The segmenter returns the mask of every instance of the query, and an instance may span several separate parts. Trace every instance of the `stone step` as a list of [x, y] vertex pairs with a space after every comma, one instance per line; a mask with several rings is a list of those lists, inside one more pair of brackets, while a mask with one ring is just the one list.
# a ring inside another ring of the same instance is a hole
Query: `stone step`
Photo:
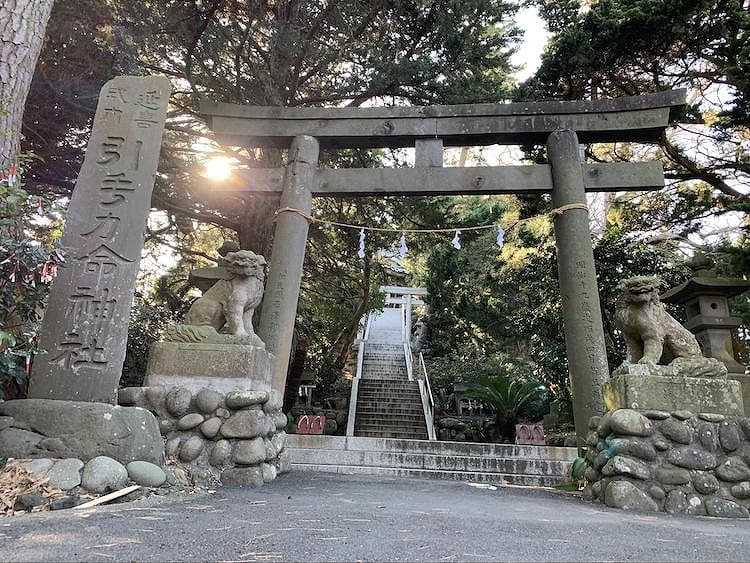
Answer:
[[414, 427], [425, 428], [425, 422], [424, 417], [420, 418], [415, 416], [414, 417], [398, 419], [390, 417], [385, 417], [381, 418], [377, 417], [356, 417], [355, 423], [363, 427], [367, 426], [380, 427], [409, 428]]
[[369, 390], [383, 391], [409, 389], [415, 389], [419, 392], [419, 386], [416, 381], [379, 381], [373, 378], [366, 381], [359, 381], [359, 389], [367, 388]]
[[380, 427], [375, 425], [371, 425], [366, 427], [355, 427], [355, 436], [397, 437], [403, 437], [411, 439], [427, 439], [427, 433], [423, 424], [422, 428], [414, 427], [406, 427], [402, 428], [398, 427]]
[[391, 350], [371, 350], [365, 349], [363, 360], [368, 361], [405, 361], [405, 353], [402, 347]]
[[402, 409], [380, 409], [376, 407], [374, 408], [365, 408], [357, 410], [357, 418], [360, 415], [371, 418], [379, 418], [391, 416], [396, 417], [412, 417], [423, 418], [424, 414], [422, 408]]
[[373, 389], [377, 390], [382, 389], [388, 390], [389, 389], [419, 389], [418, 385], [416, 381], [410, 381], [406, 378], [394, 381], [393, 379], [385, 379], [379, 380], [377, 377], [367, 378], [367, 381], [360, 381], [360, 387], [366, 387], [369, 389]]
[[552, 487], [566, 481], [554, 477], [550, 478], [541, 476], [472, 472], [458, 472], [438, 470], [360, 466], [354, 466], [299, 464], [292, 461], [292, 468], [297, 470], [327, 472], [346, 474], [364, 474], [389, 477], [432, 479], [462, 481], [500, 485], [506, 485], [544, 487]]
[[381, 438], [407, 439], [412, 440], [427, 440], [428, 438], [426, 431], [421, 433], [404, 431], [406, 432], [396, 431], [363, 431], [356, 433], [356, 436], [364, 437]]
[[361, 379], [389, 380], [398, 381], [408, 381], [406, 375], [400, 376], [385, 377], [381, 374], [370, 376], [366, 373], [363, 373]]
[[363, 440], [356, 438], [340, 436], [306, 435], [291, 434], [286, 437], [290, 439], [289, 446], [306, 448], [357, 451], [380, 451], [431, 454], [438, 455], [496, 457], [512, 458], [560, 460], [572, 462], [577, 456], [577, 449], [573, 447], [517, 445], [513, 444], [436, 441], [380, 440]]
[[422, 412], [423, 408], [421, 402], [414, 402], [410, 403], [396, 402], [376, 401], [358, 402], [357, 407], [357, 413], [363, 408], [363, 412], [371, 412], [375, 411], [389, 413], [394, 413], [398, 410], [404, 410], [412, 412]]
[[414, 409], [410, 410], [402, 409], [385, 411], [381, 410], [380, 411], [371, 409], [369, 410], [364, 410], [360, 412], [358, 410], [355, 420], [360, 420], [360, 418], [365, 419], [381, 420], [389, 417], [393, 417], [398, 420], [409, 418], [416, 418], [422, 420], [424, 419], [424, 414], [422, 410]]
[[419, 387], [415, 384], [409, 384], [408, 380], [397, 380], [393, 381], [389, 380], [384, 380], [381, 382], [375, 379], [370, 380], [360, 381], [359, 389], [372, 393], [386, 393], [390, 392], [397, 393], [409, 393], [413, 392], [419, 394]]
[[311, 436], [288, 435], [286, 443], [294, 469], [325, 471], [356, 474], [369, 474], [440, 479], [465, 480], [488, 483], [542, 486], [552, 486], [566, 481], [570, 466], [577, 455], [576, 448], [503, 444], [484, 444], [403, 439], [359, 437]]
[[406, 428], [417, 427], [421, 429], [425, 429], [425, 424], [424, 417], [410, 416], [412, 417], [379, 417], [365, 416], [361, 417], [357, 416], [355, 420], [355, 427], [362, 427], [369, 426]]
[[396, 391], [398, 390], [378, 391], [367, 390], [359, 389], [359, 398], [363, 400], [367, 398], [371, 398], [375, 400], [382, 399], [387, 399], [395, 401], [402, 400], [406, 400], [410, 401], [414, 399], [420, 400], [420, 394], [412, 390]]
[[365, 352], [365, 354], [363, 358], [363, 362], [372, 363], [382, 363], [405, 364], [405, 358], [403, 352], [399, 353], [388, 354], [378, 353], [378, 354]]
[[418, 402], [421, 403], [421, 399], [419, 393], [397, 393], [399, 392], [391, 393], [386, 392], [380, 393], [376, 393], [368, 391], [358, 393], [358, 401], [385, 401], [393, 403], [401, 402], [410, 403]]
[[[395, 452], [345, 451], [336, 453], [336, 461], [342, 465], [367, 465], [375, 467], [398, 467], [408, 469], [421, 469], [455, 471], [474, 471], [490, 473], [539, 475], [559, 474], [568, 468], [565, 462], [557, 461], [498, 458], [483, 458], [468, 456], [449, 456], [418, 454]], [[319, 464], [329, 463], [330, 455], [329, 451], [299, 448], [292, 457], [292, 462]]]
[[358, 408], [363, 406], [379, 408], [380, 407], [387, 412], [391, 408], [405, 408], [409, 406], [421, 408], [422, 403], [420, 398], [418, 395], [411, 397], [400, 396], [396, 397], [381, 395], [374, 396], [372, 395], [360, 395], [358, 399]]

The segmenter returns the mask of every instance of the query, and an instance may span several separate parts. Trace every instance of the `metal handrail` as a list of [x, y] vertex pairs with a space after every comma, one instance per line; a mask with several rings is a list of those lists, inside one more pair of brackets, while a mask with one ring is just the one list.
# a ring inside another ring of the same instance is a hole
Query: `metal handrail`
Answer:
[[433, 394], [432, 394], [430, 381], [427, 373], [426, 366], [422, 352], [419, 352], [419, 360], [423, 375], [426, 383], [431, 409], [434, 414], [434, 403]]
[[356, 410], [358, 395], [358, 387], [362, 374], [363, 370], [364, 354], [366, 343], [368, 339], [372, 320], [372, 314], [369, 314], [363, 338], [359, 342], [356, 371], [352, 383], [349, 404], [349, 410], [346, 436], [354, 436], [354, 430], [356, 414]]
[[413, 360], [409, 342], [403, 342], [404, 354], [407, 372], [408, 381], [414, 381], [413, 368]]
[[419, 362], [422, 373], [418, 381], [422, 398], [423, 406], [428, 434], [428, 439], [434, 441], [437, 439], [434, 425], [434, 401], [424, 359], [421, 351], [419, 354]]

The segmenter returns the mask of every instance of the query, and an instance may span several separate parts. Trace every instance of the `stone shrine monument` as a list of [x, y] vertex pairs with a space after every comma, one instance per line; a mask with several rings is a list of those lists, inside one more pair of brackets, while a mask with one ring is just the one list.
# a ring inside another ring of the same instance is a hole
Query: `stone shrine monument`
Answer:
[[200, 281], [216, 280], [190, 308], [183, 322], [167, 330], [162, 341], [152, 346], [147, 371], [147, 385], [178, 385], [196, 391], [205, 387], [224, 393], [237, 390], [271, 391], [271, 363], [273, 356], [266, 351], [265, 343], [255, 334], [252, 322], [253, 313], [263, 299], [266, 259], [245, 249], [225, 253], [217, 259], [219, 267], [201, 270]]
[[624, 280], [619, 284], [620, 302], [615, 313], [615, 324], [622, 332], [628, 349], [628, 359], [613, 372], [611, 380], [604, 385], [604, 398], [607, 411], [622, 408], [641, 409], [682, 410], [738, 415], [744, 414], [741, 390], [738, 382], [727, 379], [727, 367], [715, 358], [705, 357], [694, 335], [671, 316], [665, 309], [659, 297], [659, 279], [652, 276], [639, 276]]
[[66, 260], [52, 286], [42, 326], [41, 347], [46, 353], [37, 355], [34, 361], [28, 393], [28, 398], [114, 403], [126, 351], [127, 334], [135, 281], [138, 273], [146, 221], [151, 208], [151, 198], [171, 86], [166, 77], [121, 76], [107, 82], [100, 93], [91, 136], [68, 210], [61, 246]]

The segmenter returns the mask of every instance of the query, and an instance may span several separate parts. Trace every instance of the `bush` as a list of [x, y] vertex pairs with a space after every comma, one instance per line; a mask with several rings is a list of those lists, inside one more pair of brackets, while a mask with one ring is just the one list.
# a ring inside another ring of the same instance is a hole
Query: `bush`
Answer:
[[495, 412], [495, 429], [500, 435], [513, 439], [515, 426], [522, 417], [537, 420], [541, 417], [540, 413], [543, 409], [548, 396], [547, 388], [537, 381], [529, 380], [514, 379], [504, 376], [495, 376], [481, 380], [462, 393], [462, 397], [480, 400]]
[[128, 339], [120, 386], [124, 387], [133, 386], [140, 386], [144, 383], [150, 350], [153, 343], [159, 340], [163, 332], [168, 326], [176, 321], [176, 315], [167, 307], [147, 302], [141, 295], [136, 295], [130, 315], [130, 322], [128, 332]]
[[12, 186], [0, 181], [0, 399], [19, 397], [24, 395], [32, 357], [38, 350], [39, 323], [41, 318], [41, 306], [49, 290], [48, 284], [56, 274], [58, 262], [62, 261], [62, 254], [50, 250], [54, 241], [48, 239], [46, 248], [37, 238], [31, 219], [35, 211], [36, 198], [31, 198], [15, 181]]

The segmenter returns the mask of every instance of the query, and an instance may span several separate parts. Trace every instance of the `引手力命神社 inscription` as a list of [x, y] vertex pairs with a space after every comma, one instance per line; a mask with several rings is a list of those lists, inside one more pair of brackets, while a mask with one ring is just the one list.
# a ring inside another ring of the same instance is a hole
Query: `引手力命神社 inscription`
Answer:
[[147, 218], [171, 86], [165, 77], [123, 77], [110, 80], [101, 91], [93, 127], [84, 162], [71, 199], [61, 245], [67, 261], [53, 284], [43, 324], [41, 347], [46, 351], [35, 358], [28, 397], [113, 402], [124, 359], [129, 315], [143, 242], [143, 234]]

